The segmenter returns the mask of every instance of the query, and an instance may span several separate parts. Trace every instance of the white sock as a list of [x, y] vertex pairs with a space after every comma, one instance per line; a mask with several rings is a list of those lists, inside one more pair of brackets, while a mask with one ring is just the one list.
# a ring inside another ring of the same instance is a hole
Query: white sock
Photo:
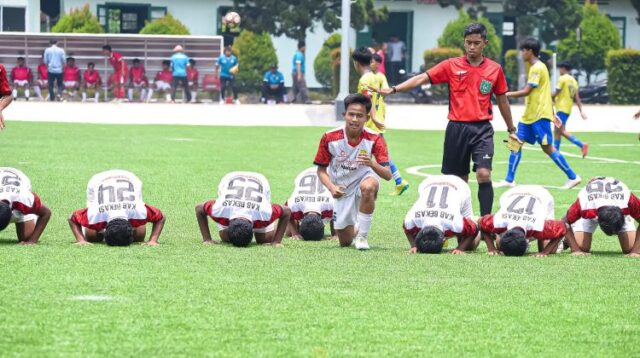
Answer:
[[170, 94], [166, 94], [166, 100], [167, 102], [171, 102], [171, 96]]
[[133, 99], [133, 89], [129, 88], [131, 89], [128, 89], [128, 97], [129, 101], [131, 101], [132, 103]]
[[17, 99], [18, 93], [17, 89], [15, 89], [12, 91], [12, 95], [14, 99]]
[[86, 101], [86, 96], [87, 98], [86, 93], [86, 92], [82, 92], [82, 101]]
[[28, 89], [26, 89], [24, 93], [25, 93], [25, 97], [28, 99], [30, 96], [30, 90]]
[[140, 102], [145, 101], [146, 97], [146, 89], [142, 88], [141, 90], [140, 88]]
[[96, 89], [96, 91], [94, 95], [95, 102], [98, 103], [99, 101], [99, 93]]
[[41, 91], [39, 86], [34, 86], [34, 92], [39, 99], [42, 99]]
[[195, 102], [197, 101], [197, 91], [194, 91], [190, 94], [192, 94], [192, 101]]
[[365, 214], [361, 212], [360, 211], [357, 215], [357, 219], [359, 231], [359, 235], [360, 234], [366, 237], [370, 229], [372, 221], [372, 214]]
[[153, 89], [149, 89], [147, 99], [147, 101], [150, 101], [153, 96], [154, 91]]

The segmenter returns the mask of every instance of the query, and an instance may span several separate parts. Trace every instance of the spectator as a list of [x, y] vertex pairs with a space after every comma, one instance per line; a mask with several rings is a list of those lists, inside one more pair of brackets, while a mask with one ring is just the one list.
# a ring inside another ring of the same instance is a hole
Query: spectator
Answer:
[[400, 70], [404, 69], [404, 64], [406, 52], [406, 46], [404, 42], [400, 40], [397, 35], [393, 35], [390, 39], [390, 43], [388, 44], [389, 74], [390, 83], [393, 85], [399, 83], [399, 74]]
[[81, 72], [75, 64], [75, 59], [72, 57], [68, 57], [67, 62], [63, 70], [63, 81], [66, 94], [69, 98], [75, 98], [80, 87], [81, 77]]
[[47, 66], [44, 62], [44, 55], [40, 63], [37, 68], [37, 73], [38, 77], [34, 86], [34, 91], [37, 97], [41, 100], [43, 100], [41, 89], [44, 88], [48, 88], [48, 71]]
[[4, 119], [2, 111], [9, 106], [13, 99], [11, 95], [11, 89], [8, 82], [6, 69], [3, 64], [0, 64], [0, 130], [4, 130]]
[[172, 84], [171, 101], [175, 103], [175, 94], [180, 83], [183, 87], [187, 103], [191, 101], [191, 95], [188, 83], [187, 76], [187, 68], [189, 65], [189, 59], [186, 55], [182, 46], [178, 45], [174, 47], [173, 52], [174, 53], [171, 58], [172, 78], [173, 80]]
[[[164, 60], [162, 63], [162, 70], [157, 73], [154, 79], [155, 90], [164, 94], [166, 98], [167, 102], [171, 101], [171, 84], [173, 81], [173, 77], [171, 69], [171, 62], [168, 60]], [[149, 94], [147, 100], [148, 102], [153, 96], [154, 90], [149, 88]]]
[[113, 51], [110, 45], [106, 45], [102, 47], [103, 55], [107, 57], [114, 70], [115, 76], [114, 78], [115, 82], [113, 83], [114, 87], [114, 97], [119, 100], [123, 99], [125, 91], [124, 89], [125, 85], [128, 81], [128, 70], [126, 62], [123, 57], [119, 52]]
[[386, 76], [386, 53], [388, 49], [387, 43], [383, 42], [380, 46], [378, 50], [377, 49], [376, 54], [380, 56], [381, 60], [378, 67], [378, 72]]
[[93, 62], [89, 62], [87, 66], [87, 70], [83, 73], [82, 94], [82, 102], [85, 102], [87, 97], [87, 90], [89, 89], [93, 90], [94, 94], [94, 99], [97, 104], [99, 100], [99, 91], [101, 84], [101, 78], [99, 74], [95, 69], [95, 65]]
[[138, 89], [140, 93], [140, 101], [142, 102], [147, 99], [146, 94], [147, 89], [149, 86], [145, 68], [144, 66], [138, 58], [135, 58], [132, 63], [134, 63], [130, 69], [128, 89], [128, 98], [130, 102], [133, 102], [133, 98], [134, 90]]
[[284, 96], [285, 90], [284, 81], [285, 83], [284, 75], [277, 69], [277, 65], [274, 63], [269, 71], [265, 72], [263, 82], [262, 95], [261, 102], [266, 103], [270, 97], [274, 97], [277, 104], [284, 102]]
[[190, 90], [191, 90], [192, 100], [191, 102], [194, 103], [197, 101], [197, 97], [199, 82], [199, 73], [195, 66], [196, 66], [196, 61], [193, 59], [189, 59], [189, 67], [187, 67], [187, 79]]
[[239, 104], [237, 88], [235, 84], [235, 73], [237, 73], [239, 64], [236, 56], [231, 52], [231, 47], [227, 46], [224, 51], [224, 55], [219, 57], [216, 67], [216, 72], [219, 72], [221, 84], [221, 96], [220, 103], [223, 104], [226, 98], [226, 90], [231, 87], [233, 94], [233, 99], [235, 104]]
[[12, 94], [14, 99], [17, 99], [18, 95], [18, 90], [22, 89], [26, 100], [29, 101], [31, 83], [33, 78], [31, 70], [25, 64], [25, 57], [17, 57], [17, 65], [12, 69], [11, 74], [11, 80], [13, 84], [13, 89]]
[[54, 90], [54, 83], [57, 83], [58, 91], [57, 97], [60, 98], [63, 90], [63, 81], [62, 74], [66, 56], [65, 51], [57, 46], [57, 40], [54, 39], [50, 41], [50, 47], [45, 50], [44, 55], [44, 62], [47, 66], [48, 73], [47, 76], [48, 80], [49, 100], [53, 102], [56, 97]]
[[300, 100], [298, 103], [309, 103], [308, 95], [308, 91], [306, 83], [305, 74], [305, 57], [306, 45], [304, 41], [300, 41], [298, 44], [298, 50], [295, 54], [293, 58], [293, 98], [292, 102], [298, 102], [298, 95], [300, 96]]

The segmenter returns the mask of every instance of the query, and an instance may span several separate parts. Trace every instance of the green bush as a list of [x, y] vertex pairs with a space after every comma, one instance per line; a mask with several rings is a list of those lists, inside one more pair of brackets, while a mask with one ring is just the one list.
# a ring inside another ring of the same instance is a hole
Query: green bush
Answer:
[[166, 15], [162, 17], [146, 23], [144, 27], [141, 29], [140, 34], [154, 35], [190, 35], [190, 31], [188, 29], [184, 24], [174, 17], [168, 12]]
[[276, 53], [270, 35], [265, 32], [258, 34], [244, 29], [234, 41], [232, 50], [238, 58], [239, 66], [239, 71], [236, 77], [239, 85], [243, 90], [254, 91], [258, 90], [261, 86], [264, 73], [269, 70], [271, 65], [278, 63]]
[[333, 71], [332, 66], [331, 51], [341, 46], [341, 35], [338, 33], [334, 33], [324, 42], [319, 52], [314, 61], [314, 70], [316, 79], [323, 87], [328, 88], [332, 86], [333, 82]]
[[[337, 96], [339, 92], [340, 86], [340, 76], [341, 54], [341, 48], [338, 47], [330, 52], [331, 60], [333, 72], [332, 79], [332, 92], [333, 96]], [[360, 76], [355, 70], [355, 68], [349, 60], [349, 92], [353, 93], [357, 92], [357, 87]]]
[[608, 82], [607, 86], [611, 104], [640, 104], [640, 88], [638, 85], [640, 81], [640, 50], [634, 49], [622, 49], [618, 50], [612, 50], [608, 52], [606, 59], [606, 67], [608, 75]]
[[480, 17], [477, 19], [472, 19], [464, 9], [460, 9], [459, 16], [456, 20], [453, 20], [447, 24], [442, 34], [438, 39], [438, 46], [442, 48], [458, 48], [464, 52], [464, 28], [469, 24], [473, 22], [478, 22], [483, 24], [486, 26], [488, 34], [487, 38], [489, 43], [484, 49], [483, 55], [499, 62], [499, 58], [501, 55], [501, 40], [499, 36], [497, 36], [495, 28], [488, 19], [484, 17]]
[[[424, 61], [426, 70], [434, 66], [444, 60], [450, 58], [462, 56], [464, 54], [463, 51], [458, 48], [435, 48], [424, 51], [423, 56]], [[448, 94], [448, 87], [445, 85], [434, 85], [431, 90], [435, 98], [445, 98]]]
[[103, 33], [104, 31], [98, 20], [91, 12], [88, 4], [86, 4], [81, 8], [73, 9], [68, 13], [63, 15], [58, 22], [52, 29], [51, 31], [57, 33]]

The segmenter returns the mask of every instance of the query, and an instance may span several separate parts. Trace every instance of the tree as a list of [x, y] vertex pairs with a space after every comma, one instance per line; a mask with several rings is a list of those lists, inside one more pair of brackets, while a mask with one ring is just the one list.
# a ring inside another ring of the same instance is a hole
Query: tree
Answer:
[[143, 28], [141, 29], [140, 34], [172, 35], [190, 35], [190, 31], [188, 29], [184, 24], [174, 17], [169, 13], [164, 16], [156, 19], [150, 22], [147, 22]]
[[586, 72], [587, 82], [590, 82], [591, 76], [605, 70], [605, 59], [608, 51], [621, 48], [621, 39], [617, 28], [607, 16], [599, 11], [597, 4], [592, 4], [586, 0], [584, 8], [584, 17], [579, 26], [581, 33], [581, 41], [577, 41], [576, 30], [570, 32], [568, 36], [559, 42], [558, 47], [559, 58], [570, 61], [578, 68]]
[[334, 33], [324, 42], [319, 52], [314, 61], [314, 72], [317, 81], [325, 87], [330, 87], [333, 83], [333, 72], [331, 54], [333, 50], [341, 46], [341, 35], [338, 33]]
[[69, 13], [63, 15], [58, 22], [52, 29], [51, 31], [57, 33], [103, 33], [104, 31], [98, 20], [91, 12], [88, 4], [86, 4], [81, 8], [72, 9]]
[[[305, 40], [307, 30], [313, 31], [315, 23], [320, 22], [326, 32], [330, 33], [340, 28], [341, 24], [339, 17], [341, 12], [341, 0], [294, 0], [290, 1], [274, 0], [234, 0], [234, 6], [243, 18], [243, 28], [256, 32], [267, 32], [277, 36], [284, 35], [292, 39]], [[351, 17], [352, 27], [357, 30], [362, 30], [364, 26], [374, 24], [386, 20], [388, 13], [386, 7], [376, 9], [374, 0], [355, 0], [351, 6]]]
[[474, 20], [463, 10], [459, 10], [459, 18], [448, 23], [443, 31], [442, 35], [438, 39], [438, 46], [442, 48], [459, 48], [464, 52], [464, 28], [470, 23], [474, 21], [480, 22], [486, 26], [488, 34], [487, 38], [489, 42], [488, 46], [484, 48], [484, 55], [493, 59], [498, 59], [501, 54], [501, 40], [497, 35], [494, 27], [489, 20], [481, 16]]
[[258, 34], [245, 30], [235, 39], [232, 50], [238, 58], [239, 70], [236, 77], [243, 89], [253, 91], [259, 89], [262, 83], [264, 73], [269, 70], [271, 65], [278, 63], [276, 52], [269, 34], [263, 32]]

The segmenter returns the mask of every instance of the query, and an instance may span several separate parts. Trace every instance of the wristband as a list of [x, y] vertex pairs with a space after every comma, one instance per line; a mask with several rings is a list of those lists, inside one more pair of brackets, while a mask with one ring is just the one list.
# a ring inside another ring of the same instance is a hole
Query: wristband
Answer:
[[393, 86], [391, 87], [392, 91], [393, 94], [397, 93], [397, 90], [396, 86]]
[[512, 127], [508, 129], [508, 133], [512, 134], [517, 132], [517, 128], [516, 127]]

